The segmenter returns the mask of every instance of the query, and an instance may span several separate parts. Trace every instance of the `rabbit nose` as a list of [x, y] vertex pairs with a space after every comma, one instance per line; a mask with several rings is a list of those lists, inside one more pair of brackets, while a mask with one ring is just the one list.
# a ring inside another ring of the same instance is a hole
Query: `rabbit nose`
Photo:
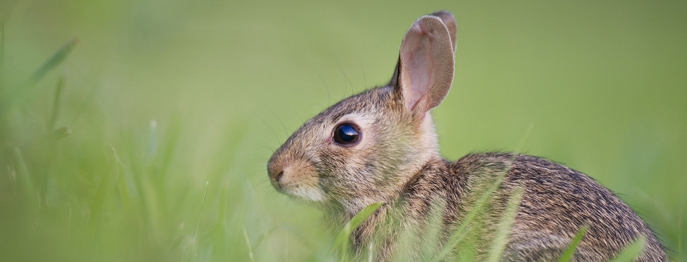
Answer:
[[282, 185], [280, 182], [281, 178], [283, 177], [284, 173], [282, 170], [277, 171], [279, 172], [270, 172], [269, 175], [271, 179], [270, 179], [272, 184], [277, 190], [281, 190], [282, 186]]
[[271, 179], [276, 181], [279, 182], [283, 176], [283, 169], [279, 168], [280, 169], [270, 168], [272, 169], [268, 170], [268, 174]]
[[284, 169], [280, 163], [276, 161], [270, 161], [268, 164], [268, 175], [274, 187], [275, 186], [278, 190], [280, 187], [280, 181], [284, 175]]
[[279, 172], [276, 176], [275, 174], [274, 178], [277, 182], [281, 182], [280, 181], [283, 175], [283, 171]]

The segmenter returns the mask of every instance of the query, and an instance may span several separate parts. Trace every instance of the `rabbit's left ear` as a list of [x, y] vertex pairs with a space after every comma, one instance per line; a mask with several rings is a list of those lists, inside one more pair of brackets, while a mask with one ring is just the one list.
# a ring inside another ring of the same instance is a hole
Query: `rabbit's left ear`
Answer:
[[448, 30], [452, 45], [452, 49], [455, 53], [457, 42], [456, 44], [457, 28], [457, 23], [455, 18], [452, 13], [448, 11], [442, 10], [431, 14], [432, 16], [436, 16], [440, 18]]
[[[400, 48], [400, 57], [391, 84], [404, 100], [407, 109], [417, 116], [423, 116], [426, 112], [439, 105], [448, 93], [452, 83], [454, 72], [455, 20], [449, 12], [439, 12], [432, 15], [424, 16], [417, 20], [410, 28], [406, 34]], [[448, 27], [444, 20], [450, 23]]]

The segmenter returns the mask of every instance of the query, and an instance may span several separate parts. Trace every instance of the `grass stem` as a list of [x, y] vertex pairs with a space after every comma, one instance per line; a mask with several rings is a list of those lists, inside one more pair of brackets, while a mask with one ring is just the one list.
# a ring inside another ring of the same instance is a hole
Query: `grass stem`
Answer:
[[244, 239], [245, 239], [248, 249], [249, 257], [251, 261], [254, 261], [254, 257], [252, 249], [251, 243], [246, 230], [244, 226], [243, 231]]
[[64, 86], [65, 82], [65, 78], [61, 76], [58, 80], [55, 91], [52, 112], [51, 116], [47, 125], [48, 132], [50, 132], [55, 129], [56, 124], [57, 120], [59, 117], [61, 106], [61, 96]]
[[202, 216], [202, 214], [207, 196], [208, 191], [209, 181], [206, 181], [206, 185], [204, 194], [200, 210], [198, 217], [196, 228], [195, 227], [194, 239], [197, 240], [197, 237], [199, 229], [200, 223]]
[[559, 262], [566, 262], [571, 261], [578, 246], [579, 245], [586, 234], [589, 228], [589, 226], [588, 225], [584, 225], [576, 234], [572, 241], [559, 260]]

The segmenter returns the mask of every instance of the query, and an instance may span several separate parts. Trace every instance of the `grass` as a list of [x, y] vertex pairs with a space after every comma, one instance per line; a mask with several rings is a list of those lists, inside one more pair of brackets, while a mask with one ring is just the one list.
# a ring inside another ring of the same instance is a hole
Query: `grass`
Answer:
[[645, 248], [646, 242], [646, 237], [642, 236], [641, 236], [622, 251], [617, 257], [612, 260], [613, 262], [628, 261], [633, 261], [640, 255], [641, 255]]
[[560, 258], [559, 262], [566, 262], [571, 261], [578, 246], [586, 234], [590, 226], [586, 225], [585, 225], [578, 231], [568, 247], [563, 253]]
[[350, 243], [349, 239], [354, 230], [357, 228], [378, 209], [385, 203], [375, 203], [368, 206], [362, 210], [347, 222], [341, 230], [337, 236], [333, 247], [340, 249], [342, 254], [341, 260], [344, 261], [349, 260], [348, 256], [351, 252]]
[[[392, 261], [407, 261], [412, 259], [410, 252], [415, 249], [414, 245], [420, 245], [420, 250], [430, 252], [421, 256], [421, 261], [444, 261], [451, 252], [463, 239], [454, 240], [449, 242], [438, 255], [431, 253], [440, 238], [437, 230], [441, 229], [441, 219], [430, 220], [426, 236], [413, 231], [400, 233], [400, 238], [396, 241], [400, 244]], [[500, 261], [506, 246], [511, 227], [515, 218], [516, 211], [522, 197], [523, 189], [516, 189], [509, 200], [506, 209], [496, 231], [496, 235], [492, 241], [487, 257], [487, 261]], [[347, 241], [350, 237], [356, 225], [359, 225], [380, 207], [383, 203], [375, 203], [365, 208], [348, 223], [341, 230], [337, 236], [334, 246], [341, 255], [339, 261], [356, 261], [352, 256], [353, 252]], [[646, 245], [646, 236], [640, 236], [617, 255], [612, 261], [616, 262], [625, 261], [633, 261], [642, 254]], [[559, 261], [571, 261], [579, 243], [585, 235], [589, 227], [584, 225], [578, 232], [572, 240], [569, 246], [561, 255]], [[373, 247], [374, 243], [370, 243], [370, 248], [361, 258], [369, 257], [369, 260], [374, 260], [375, 251]], [[470, 225], [472, 221], [463, 221], [457, 230], [453, 234], [454, 236], [463, 231], [465, 226]], [[482, 212], [484, 205], [472, 209], [471, 213]], [[474, 257], [466, 260], [465, 257], [460, 257], [457, 261], [475, 261]], [[443, 213], [439, 212], [432, 217], [440, 218]], [[460, 252], [470, 251], [473, 249], [456, 249]], [[415, 241], [422, 236], [422, 242]], [[436, 206], [444, 207], [439, 202]], [[492, 195], [488, 193], [483, 195]], [[251, 259], [253, 258], [251, 250]]]
[[[687, 60], [684, 3], [634, 3], [620, 2], [556, 3], [540, 2], [500, 3], [456, 1], [406, 3], [392, 6], [384, 3], [259, 2], [119, 1], [42, 1], [0, 0], [0, 239], [1, 261], [197, 261], [220, 260], [245, 261], [303, 261], [340, 260], [331, 250], [338, 234], [326, 231], [320, 211], [276, 193], [268, 181], [264, 165], [273, 151], [305, 120], [343, 97], [388, 80], [397, 58], [399, 42], [410, 24], [420, 15], [440, 9], [452, 10], [460, 23], [455, 85], [448, 98], [433, 112], [443, 155], [452, 160], [470, 152], [488, 150], [516, 151], [550, 158], [586, 173], [616, 192], [651, 224], [676, 261], [685, 261], [684, 223], [687, 145]], [[462, 247], [458, 258], [471, 259], [469, 235], [459, 229], [451, 239], [451, 246]], [[617, 259], [629, 259], [643, 248], [639, 240]], [[503, 246], [495, 241], [493, 250], [495, 259]], [[528, 134], [526, 143], [521, 142], [523, 130]], [[463, 223], [478, 223], [477, 216]]]

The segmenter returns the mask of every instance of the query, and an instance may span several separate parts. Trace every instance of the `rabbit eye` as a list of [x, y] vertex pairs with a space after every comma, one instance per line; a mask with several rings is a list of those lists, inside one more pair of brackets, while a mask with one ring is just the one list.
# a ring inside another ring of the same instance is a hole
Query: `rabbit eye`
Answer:
[[357, 125], [350, 123], [342, 123], [335, 127], [333, 136], [333, 140], [338, 144], [346, 146], [354, 145], [360, 140], [361, 134], [359, 127]]

